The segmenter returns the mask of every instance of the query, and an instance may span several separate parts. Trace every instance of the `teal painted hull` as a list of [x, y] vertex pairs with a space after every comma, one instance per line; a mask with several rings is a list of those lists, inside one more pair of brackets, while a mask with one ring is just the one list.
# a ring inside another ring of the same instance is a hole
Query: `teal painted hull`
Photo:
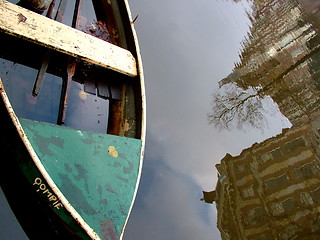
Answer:
[[[141, 149], [142, 145], [140, 140], [103, 134], [82, 131], [64, 127], [22, 119], [19, 120], [29, 140], [40, 160], [47, 172], [61, 192], [88, 225], [92, 227], [98, 235], [103, 239], [118, 239], [122, 232], [134, 197], [136, 185], [139, 174]], [[33, 179], [33, 186], [36, 191], [47, 196], [48, 204], [57, 211], [64, 207], [62, 203], [57, 200], [46, 187], [42, 186], [44, 179], [40, 176]]]

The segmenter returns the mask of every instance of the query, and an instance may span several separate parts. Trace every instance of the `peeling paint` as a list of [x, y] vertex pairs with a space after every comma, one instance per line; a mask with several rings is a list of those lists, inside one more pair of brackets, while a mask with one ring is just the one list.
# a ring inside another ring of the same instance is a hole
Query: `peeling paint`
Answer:
[[119, 156], [118, 152], [114, 146], [109, 146], [108, 151], [109, 155], [115, 158], [117, 158]]
[[124, 127], [124, 131], [129, 131], [130, 129], [131, 128], [129, 123], [127, 119], [126, 118], [124, 125], [123, 129]]
[[79, 90], [79, 95], [80, 99], [84, 101], [85, 100], [87, 99], [88, 95], [87, 93], [81, 90], [80, 92]]
[[65, 162], [64, 166], [65, 170], [70, 173], [72, 172], [72, 169], [67, 162], [66, 164]]
[[128, 183], [129, 181], [129, 180], [118, 175], [116, 177], [120, 180], [125, 182]]
[[16, 16], [18, 16], [18, 23], [25, 22], [26, 22], [27, 18], [22, 14], [20, 13]]
[[79, 130], [77, 131], [80, 136], [83, 137], [83, 133]]
[[69, 200], [70, 199], [76, 198], [78, 199], [77, 203], [74, 203], [74, 206], [78, 209], [80, 213], [84, 212], [89, 215], [95, 215], [96, 211], [94, 207], [90, 205], [82, 190], [70, 179], [68, 175], [64, 174], [59, 174], [61, 181], [61, 188], [64, 189], [65, 194]]
[[106, 220], [108, 221], [101, 221], [100, 228], [101, 226], [101, 231], [103, 235], [103, 239], [106, 240], [117, 240], [118, 238], [118, 236], [116, 232], [115, 233], [115, 228], [114, 223], [110, 220]]

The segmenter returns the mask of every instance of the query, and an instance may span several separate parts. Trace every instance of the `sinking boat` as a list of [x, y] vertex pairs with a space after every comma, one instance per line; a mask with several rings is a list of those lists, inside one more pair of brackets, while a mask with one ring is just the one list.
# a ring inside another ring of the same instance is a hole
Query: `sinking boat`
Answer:
[[1, 186], [12, 209], [22, 227], [30, 239], [121, 239], [134, 201], [141, 173], [145, 134], [145, 98], [142, 66], [133, 21], [126, 0], [104, 0], [82, 1], [53, 0], [45, 1], [10, 1], [0, 0], [0, 98], [0, 146], [2, 154], [1, 179]]

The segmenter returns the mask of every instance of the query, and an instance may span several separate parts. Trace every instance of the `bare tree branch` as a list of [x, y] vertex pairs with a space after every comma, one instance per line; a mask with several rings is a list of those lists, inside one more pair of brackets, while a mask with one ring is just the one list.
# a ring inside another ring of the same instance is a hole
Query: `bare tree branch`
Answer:
[[239, 128], [248, 125], [258, 128], [261, 128], [261, 125], [264, 124], [264, 110], [261, 102], [262, 98], [260, 90], [257, 88], [251, 88], [244, 90], [238, 87], [234, 84], [228, 84], [224, 85], [217, 92], [212, 95], [212, 112], [208, 115], [208, 119], [209, 123], [220, 129], [229, 129], [235, 125]]

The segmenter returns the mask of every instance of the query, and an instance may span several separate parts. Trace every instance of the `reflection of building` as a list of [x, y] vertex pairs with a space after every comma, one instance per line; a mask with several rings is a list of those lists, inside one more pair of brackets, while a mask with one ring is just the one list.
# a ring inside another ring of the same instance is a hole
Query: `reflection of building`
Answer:
[[295, 239], [320, 239], [320, 181], [319, 142], [319, 120], [317, 125], [308, 123], [285, 130], [280, 134], [261, 143], [255, 144], [250, 148], [243, 150], [239, 156], [233, 157], [228, 153], [217, 167], [219, 174], [219, 179], [216, 189], [216, 201], [218, 212], [218, 225], [223, 239]]
[[280, 110], [292, 123], [293, 127], [285, 130], [280, 134], [261, 143], [257, 143], [245, 150], [238, 156], [226, 155], [217, 166], [219, 177], [215, 192], [218, 212], [218, 226], [223, 239], [248, 239], [252, 240], [295, 239], [320, 239], [320, 84], [320, 40], [319, 35], [320, 1], [308, 0], [265, 0], [263, 1], [254, 1], [252, 14], [250, 18], [252, 22], [251, 30], [247, 40], [243, 42], [243, 50], [240, 57], [241, 61], [237, 63], [232, 73], [220, 82], [221, 85], [233, 82], [243, 89], [259, 86], [262, 90], [262, 94], [270, 96], [278, 105]]
[[298, 0], [271, 0], [269, 1], [255, 1], [253, 4], [253, 11], [250, 17], [252, 24], [250, 31], [246, 40], [242, 43], [243, 47], [240, 57], [241, 61], [237, 63], [232, 73], [220, 82], [221, 85], [231, 82], [235, 83], [240, 87], [245, 89], [251, 86], [257, 86], [262, 87], [262, 94], [268, 95], [278, 104], [281, 111], [293, 124], [299, 123], [312, 112], [319, 110], [320, 90], [320, 83], [318, 79], [320, 67], [314, 68], [310, 72], [310, 65], [313, 60], [316, 64], [318, 58], [320, 58], [320, 39], [318, 33], [318, 25], [319, 14], [315, 11], [310, 10], [311, 7], [318, 7], [313, 10], [319, 9], [319, 1], [314, 2], [306, 1], [302, 6]]

